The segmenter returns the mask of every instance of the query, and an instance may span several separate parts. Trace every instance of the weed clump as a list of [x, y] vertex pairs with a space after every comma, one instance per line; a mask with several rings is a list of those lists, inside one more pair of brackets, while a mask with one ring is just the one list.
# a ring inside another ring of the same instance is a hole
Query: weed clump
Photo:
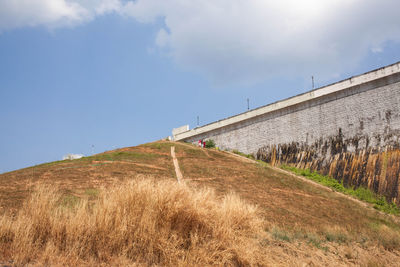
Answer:
[[25, 204], [16, 216], [4, 215], [0, 217], [0, 258], [11, 260], [18, 265], [51, 265], [55, 264], [66, 265], [130, 265], [207, 266], [257, 265], [261, 263], [264, 256], [260, 253], [258, 239], [264, 228], [255, 207], [247, 204], [232, 193], [219, 199], [212, 190], [206, 189], [196, 191], [184, 185], [171, 181], [158, 181], [141, 179], [127, 182], [99, 192], [95, 202], [83, 199], [74, 205], [62, 206], [62, 196], [53, 188], [49, 186], [39, 187]]

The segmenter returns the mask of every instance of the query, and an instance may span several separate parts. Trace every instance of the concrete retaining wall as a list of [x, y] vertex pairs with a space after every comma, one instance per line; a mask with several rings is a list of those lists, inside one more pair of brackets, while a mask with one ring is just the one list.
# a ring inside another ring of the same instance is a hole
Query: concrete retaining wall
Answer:
[[[320, 166], [313, 169], [329, 169], [332, 158], [345, 153], [359, 154], [364, 153], [372, 154], [384, 151], [399, 149], [400, 137], [400, 62], [395, 64], [361, 75], [291, 98], [188, 131], [179, 134], [174, 136], [175, 140], [181, 140], [195, 143], [200, 139], [213, 139], [219, 148], [231, 150], [235, 149], [248, 154], [253, 154], [267, 161], [284, 159], [291, 158], [291, 163], [295, 163], [306, 151], [309, 158], [307, 162], [303, 157], [302, 163], [318, 160]], [[397, 194], [391, 189], [390, 198], [397, 198]], [[344, 178], [336, 175], [339, 180]], [[381, 192], [387, 195], [385, 189]], [[360, 184], [368, 184], [361, 182], [356, 182]], [[396, 182], [400, 177], [395, 177]]]
[[[345, 138], [359, 138], [358, 148], [369, 146], [379, 149], [387, 145], [395, 145], [399, 143], [400, 125], [400, 62], [391, 66], [391, 71], [379, 77], [375, 72], [383, 72], [384, 68], [364, 75], [375, 76], [379, 78], [335, 91], [329, 90], [329, 94], [322, 94], [318, 91], [331, 88], [329, 86], [297, 96], [306, 100], [302, 101], [294, 101], [290, 99], [279, 102], [189, 131], [174, 136], [176, 140], [182, 140], [194, 143], [200, 139], [213, 139], [222, 149], [237, 149], [243, 152], [255, 154], [261, 146], [295, 142], [304, 142], [309, 145], [321, 139], [336, 135], [340, 128]], [[272, 111], [253, 115], [254, 111], [262, 110], [268, 108]], [[349, 151], [356, 150], [356, 146], [348, 146]], [[246, 117], [242, 120], [238, 120], [240, 116]], [[271, 109], [271, 105], [279, 108]], [[343, 81], [348, 82], [354, 78]], [[365, 136], [371, 140], [366, 141]]]

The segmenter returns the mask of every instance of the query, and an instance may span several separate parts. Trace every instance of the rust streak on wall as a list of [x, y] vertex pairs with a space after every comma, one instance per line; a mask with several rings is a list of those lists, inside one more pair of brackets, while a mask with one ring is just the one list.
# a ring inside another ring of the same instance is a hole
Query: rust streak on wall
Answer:
[[385, 196], [387, 200], [392, 201], [399, 205], [400, 201], [399, 193], [400, 185], [399, 181], [400, 177], [400, 148], [397, 146], [387, 146], [379, 150], [368, 148], [347, 152], [347, 146], [354, 145], [354, 138], [348, 139], [344, 139], [340, 129], [337, 135], [324, 141], [322, 139], [311, 146], [294, 142], [287, 144], [282, 144], [274, 146], [265, 146], [259, 149], [257, 153], [257, 158], [273, 165], [287, 164], [298, 168], [307, 169], [318, 172], [324, 175], [328, 175], [343, 183], [345, 186], [356, 187], [362, 186], [368, 188], [380, 195]]

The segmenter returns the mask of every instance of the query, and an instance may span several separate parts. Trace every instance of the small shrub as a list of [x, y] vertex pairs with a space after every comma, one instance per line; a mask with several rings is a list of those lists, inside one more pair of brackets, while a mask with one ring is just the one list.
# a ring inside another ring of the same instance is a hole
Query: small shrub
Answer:
[[209, 139], [205, 141], [207, 142], [206, 143], [205, 147], [208, 148], [215, 148], [216, 145], [215, 144], [214, 140], [210, 139]]

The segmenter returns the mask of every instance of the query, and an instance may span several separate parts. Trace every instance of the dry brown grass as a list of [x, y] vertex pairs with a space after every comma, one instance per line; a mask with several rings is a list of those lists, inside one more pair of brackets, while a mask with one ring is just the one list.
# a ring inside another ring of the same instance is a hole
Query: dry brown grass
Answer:
[[35, 265], [164, 265], [172, 266], [247, 265], [255, 265], [265, 262], [260, 249], [259, 240], [263, 234], [263, 225], [255, 207], [245, 203], [235, 195], [230, 194], [218, 199], [213, 191], [208, 189], [194, 190], [173, 181], [158, 181], [147, 179], [139, 179], [125, 182], [107, 189], [103, 189], [94, 201], [83, 199], [75, 203], [67, 203], [54, 187], [40, 185], [15, 216], [5, 214], [0, 219], [0, 250], [3, 261], [11, 260], [18, 265], [30, 264]]
[[[155, 142], [135, 147], [125, 148], [74, 161], [62, 161], [37, 166], [0, 175], [0, 266], [12, 259], [20, 264], [73, 266], [102, 265], [108, 266], [151, 265], [169, 266], [182, 265], [249, 265], [254, 264], [277, 266], [400, 266], [400, 224], [397, 220], [345, 198], [331, 191], [308, 183], [263, 164], [245, 160], [239, 156], [216, 150], [206, 150], [187, 144], [172, 142]], [[256, 228], [250, 231], [229, 230], [238, 236], [227, 238], [221, 224], [230, 217], [224, 213], [213, 213], [224, 205], [222, 199], [228, 199], [234, 191], [242, 200], [259, 207], [249, 220], [256, 219], [257, 225], [262, 223], [264, 231]], [[122, 187], [115, 187], [115, 183], [121, 183], [125, 178], [134, 180], [150, 176], [161, 182], [150, 181], [151, 186], [172, 183], [173, 187], [167, 185], [160, 188], [169, 194], [169, 198], [152, 197], [154, 191], [150, 188], [141, 195], [146, 197], [136, 210], [142, 219], [121, 216], [132, 211], [127, 203], [134, 201], [129, 182], [124, 182]], [[32, 208], [40, 205], [28, 199], [35, 185], [44, 182], [58, 188], [61, 195], [52, 189], [44, 189], [49, 199], [44, 202], [48, 208]], [[176, 147], [176, 153], [186, 185], [181, 193], [175, 195], [176, 180], [170, 150], [171, 145]], [[31, 240], [40, 240], [39, 235], [32, 237], [32, 229], [37, 229], [46, 237], [43, 242]], [[147, 229], [138, 223], [150, 221]], [[101, 207], [107, 211], [101, 220]], [[160, 210], [161, 201], [169, 204]], [[25, 244], [31, 244], [30, 249], [24, 248]], [[203, 188], [212, 188], [216, 195], [208, 190]], [[11, 215], [1, 217], [4, 211]], [[173, 207], [180, 207], [178, 211], [173, 212]], [[169, 232], [168, 239], [162, 234]], [[134, 256], [136, 249], [141, 253]], [[197, 211], [193, 212], [191, 207], [196, 207]], [[172, 226], [171, 215], [175, 218]], [[121, 219], [111, 219], [118, 215]], [[18, 229], [19, 236], [14, 235]], [[113, 201], [120, 198], [120, 202]]]
[[13, 209], [15, 211], [19, 209], [24, 201], [29, 195], [35, 184], [46, 182], [54, 184], [66, 191], [73, 191], [75, 195], [80, 195], [86, 190], [90, 188], [97, 188], [112, 184], [117, 180], [121, 180], [127, 177], [134, 177], [141, 175], [154, 177], [162, 179], [175, 178], [174, 166], [171, 159], [170, 150], [170, 146], [175, 145], [171, 142], [157, 142], [134, 147], [129, 147], [107, 152], [76, 160], [69, 160], [47, 163], [2, 174], [0, 174], [0, 214], [4, 211]]

